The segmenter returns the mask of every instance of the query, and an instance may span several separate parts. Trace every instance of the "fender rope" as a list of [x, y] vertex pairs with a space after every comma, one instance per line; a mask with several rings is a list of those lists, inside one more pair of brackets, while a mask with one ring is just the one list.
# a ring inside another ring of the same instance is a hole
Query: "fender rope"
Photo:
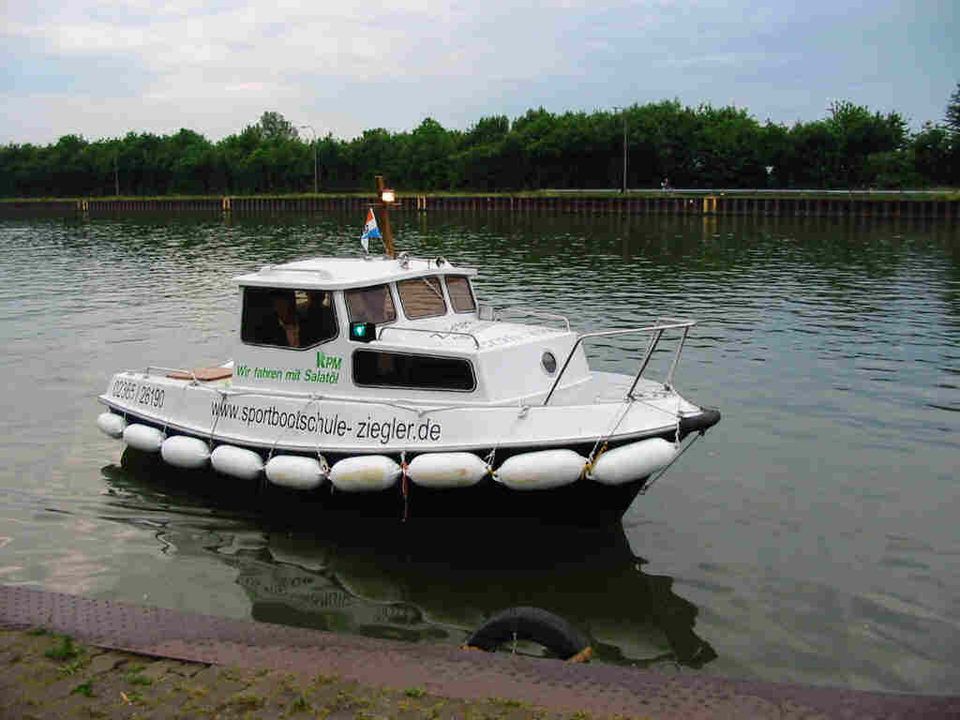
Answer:
[[406, 449], [401, 452], [400, 464], [401, 472], [401, 491], [404, 505], [402, 522], [407, 522], [409, 515], [409, 494], [408, 465], [406, 461]]

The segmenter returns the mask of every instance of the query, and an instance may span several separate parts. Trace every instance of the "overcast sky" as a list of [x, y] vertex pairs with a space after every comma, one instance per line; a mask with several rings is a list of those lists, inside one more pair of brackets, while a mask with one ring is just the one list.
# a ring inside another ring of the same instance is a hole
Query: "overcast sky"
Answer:
[[276, 110], [295, 124], [311, 124], [318, 133], [350, 138], [370, 127], [410, 130], [428, 115], [448, 127], [465, 129], [484, 115], [505, 114], [513, 118], [538, 105], [552, 111], [589, 110], [675, 98], [688, 104], [738, 105], [761, 119], [789, 123], [821, 117], [832, 100], [847, 99], [880, 111], [900, 110], [915, 128], [927, 120], [940, 121], [949, 96], [960, 79], [960, 0], [807, 0], [791, 2], [741, 0], [609, 2], [605, 0], [550, 0], [536, 4], [495, 0], [367, 0], [363, 3], [301, 0], [129, 0], [108, 3], [91, 0], [0, 0], [0, 98], [0, 142], [49, 142], [64, 134], [79, 133], [90, 139], [121, 135], [130, 130], [169, 133], [186, 126], [217, 140], [255, 121], [264, 110]]

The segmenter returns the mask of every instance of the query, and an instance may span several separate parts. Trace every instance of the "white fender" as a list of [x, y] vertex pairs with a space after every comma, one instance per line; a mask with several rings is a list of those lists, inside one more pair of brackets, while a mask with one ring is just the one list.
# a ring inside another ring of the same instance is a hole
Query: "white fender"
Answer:
[[229, 476], [245, 480], [253, 480], [259, 477], [264, 469], [264, 462], [259, 454], [251, 450], [228, 445], [221, 445], [214, 449], [211, 455], [211, 464], [216, 471]]
[[333, 485], [339, 490], [351, 492], [384, 490], [394, 485], [401, 472], [400, 466], [391, 458], [381, 455], [371, 455], [346, 458], [336, 463], [330, 471], [330, 479]]
[[327, 476], [326, 467], [313, 457], [279, 455], [271, 458], [265, 466], [265, 472], [268, 480], [275, 485], [296, 490], [310, 490], [319, 487]]
[[677, 450], [673, 444], [661, 438], [652, 438], [616, 448], [603, 453], [596, 461], [588, 475], [590, 479], [606, 485], [618, 485], [641, 479], [664, 467], [674, 459]]
[[184, 469], [199, 469], [205, 467], [209, 461], [210, 453], [207, 443], [199, 438], [184, 436], [170, 436], [162, 442], [160, 450], [162, 459], [172, 466]]
[[155, 453], [159, 451], [165, 436], [163, 432], [156, 428], [137, 423], [126, 426], [122, 434], [123, 442], [130, 447], [143, 452]]
[[122, 437], [124, 429], [127, 427], [127, 422], [122, 416], [111, 412], [103, 412], [97, 418], [97, 426], [102, 432], [112, 438], [118, 439]]
[[407, 474], [415, 484], [425, 487], [441, 488], [469, 487], [479, 482], [487, 474], [487, 464], [471, 452], [454, 452], [452, 453], [433, 453], [417, 455], [409, 464]]
[[572, 450], [559, 449], [526, 453], [510, 457], [501, 465], [496, 474], [496, 479], [513, 490], [534, 490], [554, 488], [569, 485], [579, 479], [587, 460]]

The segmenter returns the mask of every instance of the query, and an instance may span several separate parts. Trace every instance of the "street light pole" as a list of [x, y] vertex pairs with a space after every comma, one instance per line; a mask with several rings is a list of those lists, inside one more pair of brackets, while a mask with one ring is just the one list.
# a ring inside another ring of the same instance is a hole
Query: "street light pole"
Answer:
[[622, 156], [622, 182], [621, 193], [625, 195], [627, 191], [627, 121], [626, 108], [624, 107], [614, 106], [613, 110], [618, 110], [622, 113], [623, 129]]
[[627, 121], [626, 108], [623, 108], [622, 112], [623, 118], [623, 168], [622, 179], [623, 183], [622, 188], [622, 193], [625, 195], [627, 191]]
[[318, 194], [318, 150], [316, 133], [313, 127], [309, 124], [305, 124], [298, 127], [302, 129], [308, 129], [312, 132], [314, 151], [314, 194]]

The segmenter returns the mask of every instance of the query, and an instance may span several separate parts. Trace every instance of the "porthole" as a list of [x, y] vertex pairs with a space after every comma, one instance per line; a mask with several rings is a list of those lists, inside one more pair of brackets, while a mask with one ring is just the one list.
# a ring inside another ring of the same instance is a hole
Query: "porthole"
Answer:
[[557, 364], [555, 356], [549, 351], [545, 351], [542, 355], [541, 360], [541, 364], [543, 368], [548, 374], [552, 375], [556, 372]]

